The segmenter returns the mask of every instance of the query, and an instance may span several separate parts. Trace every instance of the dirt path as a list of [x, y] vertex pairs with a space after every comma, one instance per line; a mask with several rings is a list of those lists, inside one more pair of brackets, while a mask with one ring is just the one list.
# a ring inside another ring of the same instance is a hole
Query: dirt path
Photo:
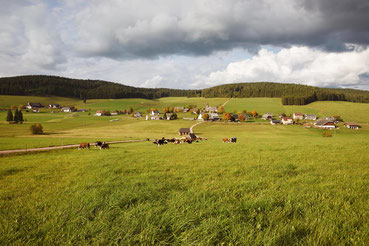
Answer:
[[195, 124], [190, 127], [190, 132], [193, 133], [193, 128], [200, 124], [204, 123], [204, 121], [200, 122], [199, 122]]
[[231, 99], [231, 98], [224, 103], [223, 104], [222, 106], [225, 107], [225, 106]]
[[[0, 151], [0, 155], [4, 155], [8, 154], [19, 153], [33, 152], [42, 151], [47, 151], [61, 149], [76, 148], [80, 145], [78, 144], [71, 144], [73, 145], [56, 146], [50, 147], [32, 148], [26, 149], [8, 150], [2, 150]], [[128, 143], [135, 142], [141, 142], [146, 140], [124, 140], [122, 141], [115, 141], [107, 142], [109, 144]], [[94, 146], [95, 143], [90, 143], [91, 146]]]

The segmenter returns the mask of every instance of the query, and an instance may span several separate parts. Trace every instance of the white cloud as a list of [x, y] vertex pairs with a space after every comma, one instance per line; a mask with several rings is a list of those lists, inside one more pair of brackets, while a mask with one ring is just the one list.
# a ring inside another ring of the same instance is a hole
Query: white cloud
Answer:
[[261, 49], [258, 54], [249, 59], [231, 63], [223, 70], [213, 72], [205, 76], [201, 75], [197, 76], [197, 81], [191, 85], [198, 88], [207, 87], [226, 83], [247, 82], [264, 81], [298, 83], [316, 86], [332, 87], [341, 86], [351, 86], [360, 85], [366, 82], [361, 79], [361, 76], [369, 74], [369, 48], [363, 49], [359, 49], [347, 52], [337, 53], [330, 53], [315, 49], [306, 47], [292, 47], [283, 49], [276, 53], [265, 49]]
[[161, 86], [162, 83], [164, 79], [160, 75], [156, 75], [156, 76], [152, 78], [147, 80], [142, 84], [141, 83], [140, 87], [151, 88], [160, 88], [164, 86]]

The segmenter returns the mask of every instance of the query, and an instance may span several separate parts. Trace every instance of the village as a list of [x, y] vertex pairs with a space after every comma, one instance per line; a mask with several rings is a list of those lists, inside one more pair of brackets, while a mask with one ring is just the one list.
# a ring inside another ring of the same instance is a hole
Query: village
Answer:
[[[241, 113], [235, 111], [231, 113], [225, 111], [224, 106], [210, 106], [208, 104], [203, 108], [199, 108], [195, 105], [191, 105], [179, 107], [164, 107], [161, 113], [157, 108], [147, 108], [145, 113], [135, 110], [131, 107], [128, 109], [110, 111], [108, 110], [98, 110], [92, 115], [99, 117], [108, 116], [127, 115], [137, 119], [143, 119], [147, 121], [154, 120], [174, 120], [179, 119], [178, 114], [181, 114], [183, 120], [197, 121], [202, 122], [217, 122], [221, 121], [226, 122], [234, 122], [238, 123], [245, 122], [268, 122], [272, 125], [301, 125], [305, 128], [317, 128], [330, 130], [339, 128], [337, 124], [343, 123], [344, 127], [357, 130], [361, 127], [357, 122], [347, 121], [343, 121], [340, 116], [329, 116], [319, 117], [314, 114], [306, 114], [298, 112], [288, 115], [284, 113], [277, 115], [268, 112], [261, 115], [255, 111], [248, 112], [244, 109]], [[89, 112], [85, 109], [78, 109], [73, 106], [62, 106], [58, 104], [50, 104], [46, 107], [40, 103], [32, 103], [30, 102], [19, 108], [22, 109], [30, 110], [34, 113], [40, 113], [40, 108], [48, 108], [52, 113], [56, 113], [59, 110], [64, 113], [83, 112]], [[183, 135], [183, 132], [179, 132], [179, 135]], [[189, 132], [185, 135], [191, 134]]]

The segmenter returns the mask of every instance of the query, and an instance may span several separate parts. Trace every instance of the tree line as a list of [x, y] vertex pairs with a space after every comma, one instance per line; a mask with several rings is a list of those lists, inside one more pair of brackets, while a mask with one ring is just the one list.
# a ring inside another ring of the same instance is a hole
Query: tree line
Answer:
[[21, 76], [0, 78], [0, 94], [6, 95], [45, 96], [55, 96], [81, 98], [81, 100], [92, 99], [142, 98], [151, 99], [166, 97], [205, 97], [210, 98], [214, 97], [235, 98], [261, 97], [280, 98], [284, 105], [304, 105], [316, 101], [347, 101], [354, 102], [369, 103], [369, 91], [349, 89], [322, 88], [304, 85], [266, 82], [252, 83], [242, 83], [222, 85], [200, 90], [169, 89], [167, 88], [140, 88], [109, 82], [98, 80], [86, 80], [65, 78], [63, 77], [39, 75], [31, 75], [29, 76]]

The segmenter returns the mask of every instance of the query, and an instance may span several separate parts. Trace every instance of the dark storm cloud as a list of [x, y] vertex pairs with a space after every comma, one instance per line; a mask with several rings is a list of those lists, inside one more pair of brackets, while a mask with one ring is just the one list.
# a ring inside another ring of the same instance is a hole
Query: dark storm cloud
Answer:
[[128, 59], [140, 57], [149, 58], [174, 54], [187, 55], [207, 55], [215, 51], [232, 49], [238, 47], [245, 48], [252, 52], [258, 51], [261, 45], [271, 45], [285, 47], [293, 45], [304, 45], [312, 47], [320, 47], [329, 51], [342, 51], [351, 49], [346, 44], [351, 43], [365, 46], [369, 44], [369, 5], [367, 0], [321, 1], [314, 0], [288, 1], [238, 1], [234, 0], [220, 1], [144, 1], [136, 0], [107, 4], [99, 2], [82, 10], [76, 19], [80, 39], [76, 47], [79, 53], [86, 56], [103, 56], [118, 59]]

